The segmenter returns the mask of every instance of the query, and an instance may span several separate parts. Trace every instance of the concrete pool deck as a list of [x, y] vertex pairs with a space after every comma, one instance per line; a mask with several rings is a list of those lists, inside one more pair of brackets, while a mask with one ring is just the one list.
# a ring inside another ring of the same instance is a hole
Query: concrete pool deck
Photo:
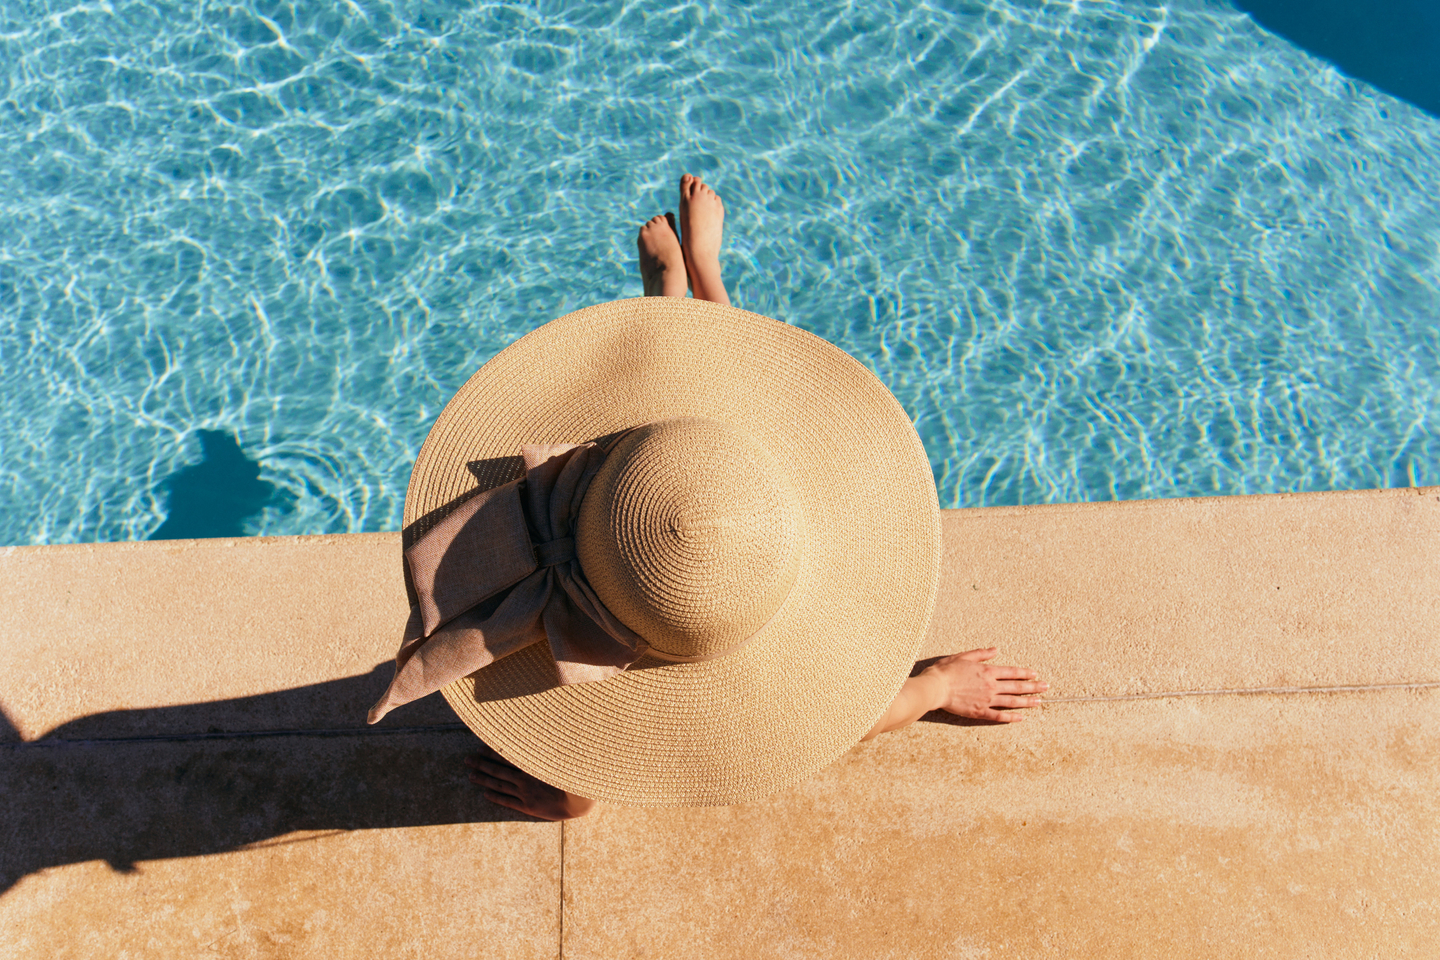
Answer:
[[1002, 662], [1035, 666], [1052, 685], [1048, 704], [1025, 723], [999, 727], [926, 722], [858, 746], [820, 774], [766, 801], [727, 808], [650, 809], [608, 806], [567, 825], [534, 822], [484, 802], [465, 781], [459, 762], [473, 739], [434, 696], [364, 730], [364, 712], [385, 684], [405, 613], [397, 534], [0, 548], [1, 736], [0, 957], [707, 958], [1231, 957], [1431, 957], [1440, 927], [1440, 488], [945, 511], [942, 589], [923, 656], [998, 644]]

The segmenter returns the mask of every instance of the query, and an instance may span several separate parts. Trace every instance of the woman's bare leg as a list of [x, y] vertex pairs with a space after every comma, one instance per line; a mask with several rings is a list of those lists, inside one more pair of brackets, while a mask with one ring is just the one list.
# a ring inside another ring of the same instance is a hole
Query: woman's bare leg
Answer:
[[694, 297], [729, 305], [730, 300], [722, 280], [719, 259], [724, 217], [724, 205], [718, 194], [697, 177], [686, 174], [681, 177], [679, 189], [680, 221], [685, 267]]
[[673, 213], [667, 213], [651, 219], [641, 227], [637, 239], [639, 266], [646, 296], [662, 296], [685, 297], [688, 285], [686, 268]]

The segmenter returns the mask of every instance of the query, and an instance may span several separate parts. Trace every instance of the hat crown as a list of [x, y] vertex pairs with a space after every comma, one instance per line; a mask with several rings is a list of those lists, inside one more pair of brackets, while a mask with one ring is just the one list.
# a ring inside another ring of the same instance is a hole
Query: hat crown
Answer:
[[673, 657], [703, 659], [722, 655], [757, 633], [788, 596], [798, 570], [802, 519], [797, 496], [780, 462], [751, 435], [732, 425], [702, 418], [675, 418], [640, 426], [619, 440], [592, 481], [581, 506], [576, 533], [576, 551], [587, 580], [607, 609], [660, 653]]

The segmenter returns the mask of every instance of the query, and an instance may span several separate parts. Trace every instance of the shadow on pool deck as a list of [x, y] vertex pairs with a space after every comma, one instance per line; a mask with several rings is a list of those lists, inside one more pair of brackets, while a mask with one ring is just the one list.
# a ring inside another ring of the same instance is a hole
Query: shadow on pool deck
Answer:
[[1357, 3], [1353, 0], [1233, 0], [1237, 8], [1251, 15], [1260, 26], [1327, 60], [1348, 76], [1367, 82], [1440, 118], [1440, 5], [1433, 0], [1380, 0], [1370, 3]]
[[[361, 717], [390, 681], [392, 665], [384, 662], [366, 675], [231, 700], [90, 714], [55, 728], [27, 743], [0, 710], [0, 791], [8, 840], [0, 856], [0, 895], [35, 870], [100, 859], [119, 872], [131, 872], [139, 862], [220, 853], [254, 846], [299, 831], [333, 832], [479, 822], [536, 821], [485, 801], [467, 779], [461, 760], [477, 743], [437, 693], [407, 706], [372, 728], [339, 725], [336, 718]], [[995, 725], [936, 712], [923, 719], [953, 725]], [[914, 674], [939, 659], [934, 657], [915, 663]]]
[[0, 735], [0, 783], [6, 841], [0, 854], [0, 894], [36, 870], [103, 858], [115, 871], [130, 872], [137, 862], [233, 851], [300, 831], [342, 831], [532, 819], [486, 802], [468, 781], [461, 759], [475, 747], [475, 735], [458, 723], [437, 694], [372, 728], [335, 726], [336, 714], [360, 717], [388, 683], [392, 669], [387, 662], [360, 676], [233, 700], [91, 714], [52, 729], [37, 741], [24, 743], [7, 717]]
[[475, 796], [458, 761], [474, 741], [435, 696], [404, 707], [367, 734], [361, 718], [385, 685], [406, 603], [397, 533], [18, 548], [0, 554], [0, 632], [25, 641], [0, 645], [0, 692], [15, 728], [0, 749], [0, 909], [5, 957], [213, 956], [507, 958], [591, 957], [834, 958], [996, 956], [1128, 958], [1154, 956], [1430, 957], [1440, 939], [1440, 767], [1440, 488], [944, 511], [940, 588], [922, 658], [999, 642], [1004, 662], [1032, 666], [1055, 684], [1050, 704], [1025, 723], [994, 730], [924, 724], [870, 741], [776, 797], [726, 808], [632, 808], [611, 804], [572, 824], [525, 822]]

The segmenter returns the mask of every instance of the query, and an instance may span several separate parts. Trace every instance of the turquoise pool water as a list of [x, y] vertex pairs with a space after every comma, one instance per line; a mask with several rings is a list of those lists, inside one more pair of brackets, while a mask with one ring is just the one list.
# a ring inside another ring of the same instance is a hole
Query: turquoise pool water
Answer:
[[159, 531], [173, 494], [204, 456], [250, 534], [398, 529], [410, 464], [443, 402], [485, 359], [537, 324], [587, 304], [640, 293], [632, 238], [640, 221], [672, 206], [680, 172], [702, 172], [728, 202], [726, 272], [736, 304], [800, 325], [860, 356], [898, 395], [927, 444], [944, 507], [1440, 484], [1440, 163], [1440, 119], [1344, 76], [1220, 2], [981, 2], [483, 3], [11, 2], [0, 13], [0, 544], [142, 539]]

